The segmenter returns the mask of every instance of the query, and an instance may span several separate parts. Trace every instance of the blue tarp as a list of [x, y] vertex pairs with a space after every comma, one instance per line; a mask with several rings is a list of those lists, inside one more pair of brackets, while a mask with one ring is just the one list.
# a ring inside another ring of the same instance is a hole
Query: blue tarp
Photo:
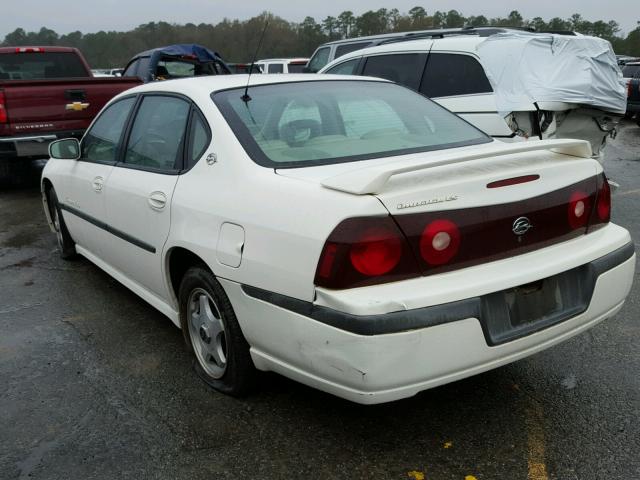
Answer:
[[220, 58], [220, 55], [200, 45], [194, 44], [175, 44], [155, 49], [158, 53], [166, 55], [178, 56], [189, 55], [195, 56], [200, 62], [212, 61]]

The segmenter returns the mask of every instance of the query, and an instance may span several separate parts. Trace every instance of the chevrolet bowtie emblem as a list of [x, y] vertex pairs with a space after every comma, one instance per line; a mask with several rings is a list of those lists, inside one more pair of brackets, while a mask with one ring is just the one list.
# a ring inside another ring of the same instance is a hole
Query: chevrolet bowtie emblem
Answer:
[[88, 103], [76, 102], [72, 102], [74, 103], [66, 104], [66, 110], [79, 111], [81, 111], [89, 107], [90, 104]]

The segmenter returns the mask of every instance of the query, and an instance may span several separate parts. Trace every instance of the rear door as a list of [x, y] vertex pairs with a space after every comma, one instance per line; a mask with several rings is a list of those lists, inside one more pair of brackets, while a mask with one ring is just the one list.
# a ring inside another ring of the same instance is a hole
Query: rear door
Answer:
[[149, 94], [142, 97], [131, 125], [121, 160], [111, 172], [106, 199], [106, 211], [108, 222], [116, 233], [108, 248], [106, 261], [130, 278], [157, 294], [164, 297], [165, 287], [162, 272], [162, 250], [170, 230], [171, 201], [178, 176], [183, 167], [187, 127], [191, 105], [185, 97], [167, 94]]
[[457, 52], [436, 52], [432, 51], [429, 55], [419, 89], [421, 93], [431, 98], [446, 108], [459, 115], [486, 133], [496, 138], [511, 138], [515, 136], [501, 115], [497, 112], [495, 100], [492, 88], [480, 63], [474, 55]]

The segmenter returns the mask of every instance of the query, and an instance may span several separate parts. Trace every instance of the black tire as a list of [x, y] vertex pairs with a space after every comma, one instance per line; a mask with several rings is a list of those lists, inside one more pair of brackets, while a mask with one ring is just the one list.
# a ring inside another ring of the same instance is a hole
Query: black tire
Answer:
[[48, 192], [47, 200], [48, 199], [50, 215], [56, 234], [58, 246], [61, 258], [68, 260], [76, 258], [77, 254], [75, 247], [75, 243], [72, 238], [68, 230], [64, 221], [55, 190], [52, 187]]
[[[224, 290], [211, 272], [203, 266], [189, 268], [181, 281], [179, 293], [180, 321], [187, 349], [194, 354], [194, 368], [199, 377], [217, 391], [234, 396], [244, 396], [253, 389], [256, 379], [256, 370], [249, 352], [249, 346], [241, 330], [230, 302]], [[216, 342], [219, 336], [212, 340], [206, 329], [206, 324], [199, 320], [191, 321], [192, 314], [199, 316], [201, 308], [196, 307], [202, 300], [202, 296], [207, 298], [209, 308], [217, 313], [216, 320], [222, 321], [223, 331], [217, 335], [223, 335], [221, 346], [225, 362], [223, 370], [207, 349], [213, 349], [211, 342]], [[211, 373], [211, 369], [216, 370], [217, 375]]]

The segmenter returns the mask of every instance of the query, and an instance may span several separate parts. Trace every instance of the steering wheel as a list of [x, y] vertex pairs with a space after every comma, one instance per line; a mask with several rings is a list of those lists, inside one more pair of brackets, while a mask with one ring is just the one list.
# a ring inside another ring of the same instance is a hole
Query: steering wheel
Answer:
[[288, 122], [279, 127], [279, 134], [281, 139], [291, 146], [299, 146], [312, 138], [319, 136], [321, 131], [321, 124], [319, 121], [312, 119], [301, 119]]

